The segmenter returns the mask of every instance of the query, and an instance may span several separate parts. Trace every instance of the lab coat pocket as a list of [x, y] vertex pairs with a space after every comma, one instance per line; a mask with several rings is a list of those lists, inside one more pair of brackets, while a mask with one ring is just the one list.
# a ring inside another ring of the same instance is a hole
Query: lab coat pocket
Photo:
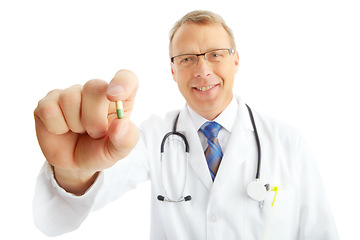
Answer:
[[263, 214], [265, 234], [263, 239], [291, 239], [287, 237], [293, 236], [293, 230], [292, 226], [297, 224], [293, 222], [298, 218], [298, 209], [296, 201], [295, 192], [293, 189], [289, 189], [283, 190], [281, 188], [276, 191], [268, 191], [265, 199], [263, 205]]

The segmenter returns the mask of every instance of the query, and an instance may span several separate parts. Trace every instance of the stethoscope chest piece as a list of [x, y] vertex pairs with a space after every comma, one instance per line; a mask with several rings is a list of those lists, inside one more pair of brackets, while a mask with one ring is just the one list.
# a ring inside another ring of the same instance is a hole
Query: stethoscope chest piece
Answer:
[[262, 202], [260, 201], [263, 201], [265, 199], [266, 193], [267, 192], [266, 187], [259, 179], [256, 179], [256, 180], [250, 183], [247, 188], [247, 192], [251, 199], [252, 198], [254, 200]]

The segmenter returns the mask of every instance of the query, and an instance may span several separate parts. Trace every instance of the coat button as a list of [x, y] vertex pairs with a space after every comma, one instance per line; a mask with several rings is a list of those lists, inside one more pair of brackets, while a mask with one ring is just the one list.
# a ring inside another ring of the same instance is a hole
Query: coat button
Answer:
[[214, 214], [212, 214], [208, 216], [208, 218], [209, 222], [214, 223], [218, 221], [218, 217]]

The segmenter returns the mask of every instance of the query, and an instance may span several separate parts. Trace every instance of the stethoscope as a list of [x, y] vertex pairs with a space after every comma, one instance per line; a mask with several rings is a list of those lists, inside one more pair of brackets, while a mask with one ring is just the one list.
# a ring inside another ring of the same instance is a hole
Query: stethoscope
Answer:
[[[172, 202], [174, 203], [190, 201], [192, 199], [191, 195], [184, 196], [185, 188], [187, 183], [188, 169], [188, 163], [189, 145], [187, 140], [184, 134], [177, 132], [177, 125], [180, 113], [179, 113], [175, 119], [173, 127], [173, 131], [166, 134], [163, 138], [161, 144], [161, 156], [160, 160], [161, 172], [161, 179], [164, 195], [158, 195], [157, 198], [160, 201]], [[163, 172], [163, 163], [164, 159], [165, 147], [166, 142], [169, 137], [174, 135], [178, 136], [182, 141], [184, 145], [185, 151], [185, 166], [184, 183], [182, 189], [182, 193], [180, 197], [176, 199], [169, 197], [166, 190], [164, 183]], [[254, 200], [259, 201], [260, 208], [262, 208], [262, 204], [264, 200], [269, 187], [269, 185], [261, 183], [260, 179], [261, 165], [261, 148], [259, 135], [257, 129], [252, 111], [250, 107], [246, 104], [255, 135], [256, 142], [258, 155], [257, 160], [257, 168], [256, 173], [255, 180], [249, 184], [247, 188], [247, 192], [250, 198]]]

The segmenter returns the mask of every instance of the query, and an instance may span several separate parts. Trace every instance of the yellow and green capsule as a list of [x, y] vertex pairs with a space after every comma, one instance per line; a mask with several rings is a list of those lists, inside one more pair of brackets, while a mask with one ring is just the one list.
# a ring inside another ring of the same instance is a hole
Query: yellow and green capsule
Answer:
[[123, 105], [122, 101], [117, 101], [116, 103], [115, 101], [116, 108], [117, 116], [119, 119], [123, 119], [125, 117]]

